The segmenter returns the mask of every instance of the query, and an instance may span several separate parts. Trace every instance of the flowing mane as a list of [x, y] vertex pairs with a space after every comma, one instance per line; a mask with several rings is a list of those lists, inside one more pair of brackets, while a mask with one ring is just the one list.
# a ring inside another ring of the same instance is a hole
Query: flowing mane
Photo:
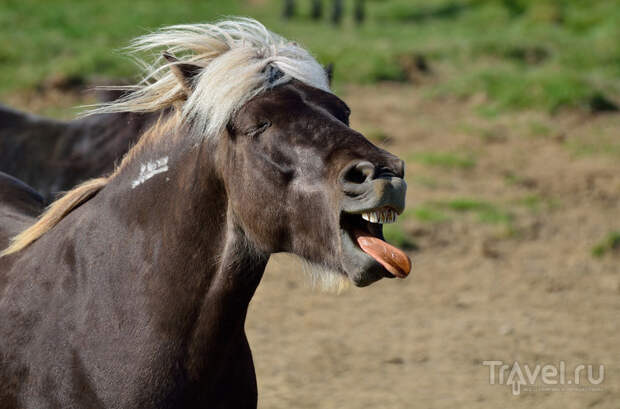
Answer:
[[[232, 115], [250, 99], [271, 87], [295, 79], [317, 88], [330, 92], [326, 71], [307, 50], [266, 29], [260, 22], [246, 17], [210, 24], [198, 24], [170, 26], [138, 38], [127, 48], [132, 54], [156, 51], [166, 51], [176, 55], [178, 62], [170, 62], [159, 53], [153, 64], [137, 58], [137, 63], [144, 68], [144, 78], [137, 86], [113, 87], [114, 89], [131, 91], [127, 96], [94, 109], [88, 113], [137, 112], [147, 112], [160, 110], [178, 102], [182, 104], [180, 120], [190, 127], [191, 133], [195, 138], [214, 137], [221, 133]], [[187, 98], [182, 86], [170, 70], [173, 65], [188, 63], [202, 68], [193, 81], [193, 90]], [[284, 75], [273, 82], [268, 69], [270, 65], [280, 70]]]
[[[88, 115], [121, 112], [151, 112], [173, 107], [178, 110], [178, 115], [171, 115], [172, 126], [187, 126], [191, 137], [196, 144], [207, 138], [214, 138], [221, 134], [232, 116], [249, 100], [270, 88], [294, 79], [330, 93], [328, 77], [324, 69], [307, 50], [266, 29], [260, 22], [247, 18], [238, 18], [211, 24], [192, 24], [171, 26], [135, 39], [128, 49], [143, 69], [143, 79], [138, 85], [105, 88], [131, 92], [115, 101], [102, 104], [87, 112]], [[88, 181], [69, 191], [60, 199], [55, 202], [42, 214], [37, 222], [12, 239], [10, 246], [0, 253], [0, 257], [20, 251], [49, 231], [74, 209], [87, 201], [106, 185], [113, 175]], [[172, 66], [180, 64], [191, 64], [201, 68], [193, 80], [191, 94], [187, 95], [182, 85], [171, 71]], [[152, 63], [136, 57], [136, 53], [165, 51], [175, 54], [178, 60], [171, 63], [159, 52]], [[142, 140], [125, 155], [120, 167], [133, 157], [132, 152], [143, 145]], [[274, 77], [271, 67], [278, 69], [280, 75]], [[148, 132], [157, 132], [157, 124]]]

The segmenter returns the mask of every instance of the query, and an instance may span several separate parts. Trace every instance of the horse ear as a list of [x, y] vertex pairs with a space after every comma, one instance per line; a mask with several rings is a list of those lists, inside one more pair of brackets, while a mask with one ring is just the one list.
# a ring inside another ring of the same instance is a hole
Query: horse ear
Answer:
[[171, 54], [167, 52], [163, 52], [162, 55], [170, 64], [170, 69], [173, 74], [179, 82], [186, 94], [189, 95], [193, 90], [193, 80], [196, 75], [199, 74], [202, 69], [202, 67], [196, 65], [185, 63], [179, 63], [179, 61], [176, 57]]
[[280, 68], [272, 64], [269, 64], [265, 69], [268, 79], [268, 83], [270, 84], [274, 84], [274, 83], [285, 75]]
[[334, 63], [328, 63], [324, 68], [326, 74], [328, 79], [328, 84], [331, 88], [334, 72]]

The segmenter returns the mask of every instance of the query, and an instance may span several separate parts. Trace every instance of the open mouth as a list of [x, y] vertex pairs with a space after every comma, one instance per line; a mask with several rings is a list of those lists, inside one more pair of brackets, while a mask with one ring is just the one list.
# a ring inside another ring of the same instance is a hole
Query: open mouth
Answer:
[[354, 246], [342, 246], [345, 248], [352, 248], [359, 253], [357, 257], [364, 257], [369, 256], [382, 266], [388, 274], [384, 275], [391, 277], [405, 278], [409, 273], [411, 269], [411, 262], [408, 256], [401, 250], [386, 242], [383, 233], [383, 224], [394, 223], [398, 215], [397, 211], [388, 206], [383, 206], [379, 208], [366, 210], [362, 212], [356, 213], [342, 212], [340, 221], [343, 232], [344, 240], [350, 239]]

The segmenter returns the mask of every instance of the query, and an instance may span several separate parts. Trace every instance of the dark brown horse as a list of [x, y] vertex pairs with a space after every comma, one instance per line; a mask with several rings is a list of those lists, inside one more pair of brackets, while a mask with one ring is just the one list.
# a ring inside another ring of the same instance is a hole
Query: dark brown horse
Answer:
[[[0, 173], [0, 248], [6, 248], [9, 244], [9, 238], [15, 236], [36, 222], [36, 218], [44, 209], [44, 199], [35, 191], [21, 181], [1, 172]], [[7, 277], [0, 273], [0, 280]]]
[[72, 121], [58, 121], [22, 112], [0, 105], [0, 172], [4, 172], [22, 180], [38, 191], [47, 202], [52, 201], [59, 192], [68, 190], [83, 181], [112, 171], [114, 166], [137, 140], [140, 135], [157, 120], [159, 113], [140, 113], [126, 112], [96, 115]]
[[[210, 25], [176, 26], [138, 39], [137, 48], [148, 50], [162, 45], [184, 56], [182, 62], [169, 55], [161, 59], [150, 84], [102, 111], [172, 109], [145, 134], [111, 175], [89, 181], [66, 194], [15, 239], [0, 259], [0, 408], [255, 408], [257, 390], [252, 358], [243, 328], [247, 309], [271, 253], [292, 252], [316, 267], [316, 273], [326, 284], [349, 280], [361, 287], [385, 277], [406, 277], [411, 266], [405, 253], [382, 241], [382, 223], [393, 222], [404, 206], [403, 162], [370, 142], [348, 126], [349, 108], [329, 90], [324, 70], [305, 50], [269, 32], [256, 21], [244, 19]], [[5, 206], [22, 210], [0, 221], [11, 231], [31, 222], [39, 201], [29, 188], [7, 177], [0, 178], [0, 199]]]

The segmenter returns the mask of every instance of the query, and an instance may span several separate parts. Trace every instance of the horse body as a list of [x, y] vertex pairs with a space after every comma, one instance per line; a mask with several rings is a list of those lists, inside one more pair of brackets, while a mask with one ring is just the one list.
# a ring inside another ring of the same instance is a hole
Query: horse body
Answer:
[[0, 172], [0, 248], [6, 248], [9, 244], [9, 239], [25, 229], [36, 221], [36, 217], [44, 210], [44, 201], [42, 197], [29, 186], [25, 184], [21, 181], [9, 175]]
[[[267, 259], [247, 254], [235, 231], [216, 219], [227, 211], [221, 188], [209, 175], [213, 171], [206, 168], [214, 161], [198, 156], [205, 151], [192, 150], [170, 159], [172, 163], [197, 163], [200, 167], [187, 172], [180, 166], [140, 187], [139, 195], [127, 200], [127, 189], [131, 189], [131, 181], [122, 173], [23, 252], [3, 258], [3, 274], [10, 279], [0, 301], [0, 322], [4, 323], [0, 338], [0, 351], [12, 351], [2, 364], [1, 379], [12, 379], [22, 372], [29, 375], [13, 391], [0, 391], [0, 403], [6, 403], [7, 395], [17, 392], [26, 407], [43, 408], [55, 403], [60, 407], [109, 408], [190, 407], [255, 407], [256, 389], [249, 349], [242, 329], [248, 302], [258, 284]], [[188, 192], [182, 182], [199, 174], [204, 177]], [[195, 206], [205, 198], [212, 198], [207, 209]], [[164, 197], [183, 197], [183, 202], [160, 200]], [[126, 172], [135, 174], [137, 169], [130, 167]], [[197, 241], [188, 246], [188, 236]]]
[[[240, 93], [241, 106], [230, 105], [229, 114], [210, 110], [210, 125], [218, 134], [201, 140], [174, 110], [141, 137], [112, 175], [83, 184], [52, 205], [39, 221], [18, 235], [0, 259], [0, 408], [256, 408], [257, 392], [253, 363], [244, 328], [248, 305], [261, 279], [270, 254], [288, 251], [319, 267], [320, 279], [336, 282], [347, 279], [362, 287], [379, 279], [409, 273], [406, 265], [374, 253], [377, 248], [398, 255], [403, 253], [382, 241], [381, 226], [377, 221], [404, 209], [403, 161], [378, 148], [348, 126], [348, 107], [324, 87], [326, 77], [309, 84], [276, 72], [278, 58], [265, 58], [262, 47], [248, 81], [267, 85], [247, 99]], [[176, 78], [166, 76], [158, 86], [173, 87], [188, 104], [200, 91], [200, 84], [183, 76], [201, 72], [172, 61], [169, 66]], [[304, 79], [321, 69], [293, 48], [301, 63], [284, 67]], [[237, 29], [245, 23], [253, 34], [267, 32], [259, 23], [243, 20], [223, 37], [246, 35]], [[287, 55], [287, 49], [279, 49], [280, 57]], [[235, 43], [247, 48], [248, 40]]]
[[69, 190], [82, 181], [111, 172], [114, 166], [137, 140], [140, 135], [158, 119], [160, 113], [118, 113], [98, 115], [67, 122], [54, 120], [22, 112], [0, 105], [0, 172], [4, 172], [26, 182], [41, 194], [47, 202], [52, 201], [58, 192]]

